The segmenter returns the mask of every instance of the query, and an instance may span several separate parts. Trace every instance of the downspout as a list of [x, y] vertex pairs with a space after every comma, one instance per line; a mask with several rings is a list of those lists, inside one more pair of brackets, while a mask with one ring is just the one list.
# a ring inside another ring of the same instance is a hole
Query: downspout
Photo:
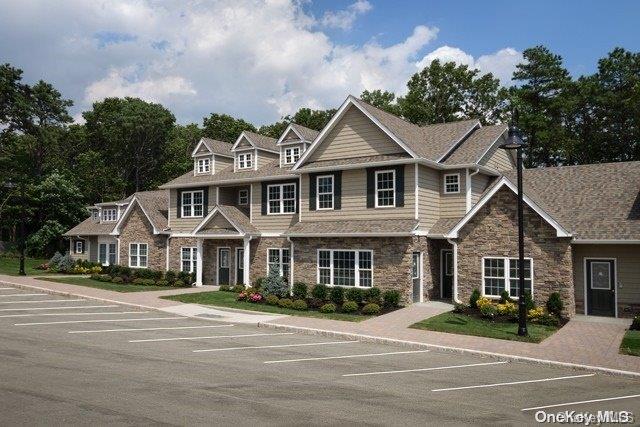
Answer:
[[453, 249], [453, 261], [454, 265], [453, 284], [453, 298], [454, 302], [460, 304], [461, 302], [458, 296], [458, 247], [457, 243], [451, 239], [446, 240], [452, 245]]
[[170, 242], [171, 236], [167, 236], [166, 245], [166, 266], [165, 271], [169, 271], [170, 263], [169, 257], [170, 255]]
[[[120, 265], [120, 249], [121, 251], [120, 242], [120, 237], [115, 237], [115, 239], [117, 242], [117, 247], [116, 260], [116, 264], [119, 265]], [[108, 251], [107, 249], [107, 261], [109, 257]]]
[[469, 169], [466, 169], [466, 212], [470, 211], [472, 207], [472, 177], [477, 174], [478, 174], [480, 170], [479, 166], [473, 173], [469, 174]]
[[290, 292], [292, 292], [293, 281], [294, 275], [294, 244], [290, 236], [285, 237], [290, 244], [290, 271], [289, 284]]

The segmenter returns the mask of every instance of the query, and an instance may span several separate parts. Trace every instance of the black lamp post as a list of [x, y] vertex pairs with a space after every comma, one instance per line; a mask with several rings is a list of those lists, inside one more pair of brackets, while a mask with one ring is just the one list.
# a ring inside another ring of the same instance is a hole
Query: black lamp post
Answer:
[[499, 147], [506, 150], [516, 150], [517, 156], [517, 178], [518, 200], [517, 212], [518, 226], [518, 249], [519, 253], [518, 268], [519, 281], [518, 286], [519, 299], [518, 332], [519, 337], [528, 335], [526, 320], [527, 316], [525, 293], [524, 244], [523, 195], [523, 158], [522, 151], [526, 146], [520, 137], [518, 129], [513, 125], [509, 127], [508, 142]]

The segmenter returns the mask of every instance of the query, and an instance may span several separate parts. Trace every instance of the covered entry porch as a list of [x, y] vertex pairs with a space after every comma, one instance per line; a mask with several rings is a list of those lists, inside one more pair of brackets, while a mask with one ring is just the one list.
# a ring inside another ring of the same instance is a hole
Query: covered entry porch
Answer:
[[232, 285], [250, 283], [250, 236], [231, 236], [222, 234], [218, 235], [199, 236], [196, 241], [196, 286], [213, 285], [217, 286], [224, 285]]

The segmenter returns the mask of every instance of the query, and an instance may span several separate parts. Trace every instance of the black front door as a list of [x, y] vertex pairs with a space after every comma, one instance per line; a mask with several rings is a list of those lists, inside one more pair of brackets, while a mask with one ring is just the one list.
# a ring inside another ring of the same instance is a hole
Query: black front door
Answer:
[[218, 285], [229, 284], [230, 275], [229, 248], [218, 248]]
[[453, 273], [453, 252], [450, 250], [444, 250], [440, 253], [442, 254], [441, 261], [441, 270], [442, 292], [442, 299], [452, 299]]
[[412, 257], [412, 270], [413, 292], [413, 302], [420, 302], [421, 298], [421, 261], [421, 256], [420, 252], [413, 252]]
[[587, 313], [590, 315], [603, 316], [615, 316], [615, 261], [603, 259], [591, 259], [586, 261], [587, 297]]
[[242, 248], [236, 248], [236, 284], [244, 284], [244, 249]]

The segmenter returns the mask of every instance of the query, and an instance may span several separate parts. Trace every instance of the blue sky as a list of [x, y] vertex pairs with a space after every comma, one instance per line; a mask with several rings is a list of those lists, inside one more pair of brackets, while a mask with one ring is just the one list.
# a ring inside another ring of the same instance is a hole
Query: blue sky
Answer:
[[81, 123], [83, 111], [108, 96], [132, 96], [161, 103], [174, 112], [180, 123], [200, 122], [211, 112], [227, 113], [260, 124], [272, 122], [304, 106], [318, 109], [336, 107], [350, 94], [358, 95], [365, 89], [385, 89], [402, 95], [409, 77], [434, 59], [452, 60], [495, 75], [505, 85], [510, 85], [510, 77], [524, 49], [541, 43], [562, 56], [569, 71], [576, 76], [595, 71], [598, 60], [616, 46], [639, 52], [640, 38], [637, 22], [640, 12], [640, 1], [602, 2], [569, 0], [506, 1], [260, 0], [67, 0], [58, 3], [47, 0], [3, 0], [0, 9], [0, 60], [23, 69], [26, 81], [47, 80], [75, 103], [71, 113]]

